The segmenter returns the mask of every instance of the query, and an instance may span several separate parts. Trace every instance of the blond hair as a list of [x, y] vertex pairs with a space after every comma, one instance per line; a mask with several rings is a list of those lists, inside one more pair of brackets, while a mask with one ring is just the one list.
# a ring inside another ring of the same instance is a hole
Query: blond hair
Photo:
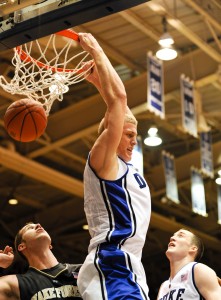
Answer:
[[[124, 123], [131, 123], [137, 126], [138, 122], [137, 121], [133, 114], [126, 114], [128, 113], [125, 114]], [[99, 135], [104, 131], [105, 127], [104, 122], [105, 124], [105, 118], [103, 118], [100, 123], [98, 129], [98, 135]]]

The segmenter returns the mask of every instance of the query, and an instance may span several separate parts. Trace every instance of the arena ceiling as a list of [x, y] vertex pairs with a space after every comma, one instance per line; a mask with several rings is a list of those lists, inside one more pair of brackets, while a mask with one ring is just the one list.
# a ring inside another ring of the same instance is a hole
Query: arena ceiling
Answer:
[[[192, 212], [191, 207], [191, 198], [190, 169], [192, 165], [200, 169], [200, 155], [199, 138], [195, 138], [184, 132], [182, 124], [179, 75], [184, 74], [194, 80], [197, 93], [198, 131], [210, 128], [212, 133], [215, 177], [221, 164], [221, 112], [220, 108], [221, 92], [221, 23], [221, 2], [217, 0], [151, 0], [130, 8], [79, 24], [72, 28], [77, 32], [91, 32], [98, 40], [124, 82], [128, 96], [128, 102], [139, 122], [138, 132], [144, 140], [148, 129], [152, 124], [156, 125], [163, 140], [162, 146], [152, 148], [143, 145], [144, 165], [144, 175], [150, 187], [152, 198], [152, 214], [150, 227], [143, 253], [143, 261], [147, 274], [152, 296], [154, 296], [162, 280], [168, 276], [168, 265], [164, 255], [170, 235], [181, 227], [187, 227], [195, 231], [202, 237], [206, 247], [204, 261], [221, 274], [220, 254], [221, 248], [221, 229], [218, 223], [217, 200], [217, 187], [213, 179], [204, 177], [204, 182], [208, 217], [203, 217]], [[70, 86], [69, 92], [65, 94], [62, 102], [55, 101], [48, 119], [48, 125], [44, 135], [36, 141], [29, 143], [19, 143], [10, 138], [4, 128], [3, 117], [8, 105], [23, 97], [10, 94], [0, 88], [0, 218], [1, 249], [6, 244], [11, 244], [15, 233], [27, 221], [40, 222], [51, 235], [55, 253], [61, 261], [82, 262], [87, 254], [89, 235], [82, 227], [86, 222], [83, 207], [83, 172], [88, 153], [97, 136], [97, 126], [105, 111], [105, 107], [95, 89], [85, 81]], [[164, 63], [165, 119], [161, 119], [147, 110], [146, 100], [147, 96], [147, 52], [155, 53], [158, 47], [158, 40], [163, 31], [162, 22], [163, 17], [167, 19], [169, 32], [173, 37], [180, 56], [174, 60]], [[175, 204], [170, 201], [165, 201], [165, 182], [161, 156], [162, 149], [170, 152], [175, 158], [180, 204]], [[16, 11], [27, 6], [39, 5], [48, 1], [26, 1], [14, 2], [10, 1], [0, 7], [0, 15], [4, 21]], [[10, 80], [14, 68], [11, 64], [13, 49], [0, 51], [0, 74]], [[12, 195], [18, 199], [18, 205], [12, 206], [8, 204], [8, 199]], [[67, 1], [60, 1], [62, 7]]]

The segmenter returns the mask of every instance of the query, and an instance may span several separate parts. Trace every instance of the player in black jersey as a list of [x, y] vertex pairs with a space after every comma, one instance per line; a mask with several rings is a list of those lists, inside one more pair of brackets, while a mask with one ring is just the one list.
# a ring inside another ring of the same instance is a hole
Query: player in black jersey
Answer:
[[[68, 300], [75, 299], [82, 299], [77, 288], [77, 276], [81, 265], [65, 264], [59, 263], [52, 252], [51, 239], [49, 235], [40, 224], [28, 223], [18, 233], [15, 239], [15, 248], [18, 253], [25, 257], [29, 265], [28, 271], [24, 274], [8, 275], [0, 277], [0, 300], [11, 299], [31, 300], [32, 299], [64, 299]], [[13, 249], [7, 245], [5, 249], [0, 251], [0, 267], [6, 268], [12, 264], [14, 258]]]

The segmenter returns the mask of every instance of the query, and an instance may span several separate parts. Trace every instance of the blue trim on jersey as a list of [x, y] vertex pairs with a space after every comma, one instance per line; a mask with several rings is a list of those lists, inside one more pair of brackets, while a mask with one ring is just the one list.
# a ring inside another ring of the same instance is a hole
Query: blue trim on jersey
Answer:
[[[129, 254], [124, 252], [115, 245], [107, 243], [103, 243], [98, 246], [97, 249], [95, 261], [95, 265], [99, 273], [100, 280], [102, 292], [102, 298], [110, 300], [121, 300], [125, 299], [126, 294], [131, 299], [137, 300], [148, 299], [142, 289], [136, 281], [136, 276], [133, 272]], [[105, 296], [103, 284], [105, 283], [107, 298]]]
[[195, 288], [199, 295], [199, 299], [201, 300], [205, 300], [204, 299], [200, 293], [196, 285], [195, 280], [194, 273], [194, 269], [197, 263], [197, 261], [192, 267], [192, 274], [193, 284]]
[[102, 193], [106, 207], [108, 212], [110, 227], [110, 229], [107, 234], [106, 239], [108, 242], [116, 244], [123, 244], [126, 239], [134, 235], [136, 231], [136, 223], [135, 214], [132, 207], [130, 195], [126, 188], [126, 181], [125, 177], [124, 177], [114, 181], [108, 181], [100, 180], [100, 184]]
[[100, 183], [101, 191], [104, 201], [108, 214], [109, 222], [109, 226], [110, 230], [107, 232], [106, 241], [108, 241], [108, 237], [110, 233], [113, 229], [114, 226], [113, 223], [111, 216], [111, 210], [108, 204], [108, 202], [106, 198], [105, 191], [104, 187], [102, 183], [102, 180], [100, 180]]
[[[115, 180], [110, 180], [104, 179], [97, 175], [97, 174], [93, 167], [91, 166], [90, 161], [90, 153], [88, 156], [88, 164], [90, 168], [93, 172], [96, 177], [100, 180], [103, 180], [107, 182], [115, 182]], [[132, 166], [134, 165], [125, 162], [124, 160], [119, 157], [118, 157], [123, 163], [124, 161], [124, 165], [125, 164], [127, 168], [126, 172], [122, 175], [120, 179], [126, 176], [129, 171], [128, 165]]]
[[135, 235], [137, 226], [135, 213], [133, 208], [132, 205], [131, 201], [131, 197], [127, 189], [127, 183], [126, 178], [124, 182], [124, 187], [127, 194], [128, 204], [128, 205], [130, 208], [130, 209], [132, 216], [131, 215], [132, 219], [133, 226], [134, 228], [132, 234], [124, 239], [121, 243], [122, 246], [124, 243], [127, 239], [127, 238], [131, 237]]

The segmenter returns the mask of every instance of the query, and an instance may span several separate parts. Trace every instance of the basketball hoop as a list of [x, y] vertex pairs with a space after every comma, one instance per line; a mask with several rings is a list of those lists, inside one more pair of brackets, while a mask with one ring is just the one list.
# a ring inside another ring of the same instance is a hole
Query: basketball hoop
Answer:
[[68, 29], [56, 33], [49, 36], [48, 41], [43, 43], [39, 39], [14, 48], [14, 55], [12, 59], [12, 63], [15, 67], [15, 74], [9, 83], [3, 76], [0, 76], [0, 86], [6, 91], [12, 94], [19, 94], [24, 95], [31, 99], [39, 101], [43, 106], [48, 116], [53, 103], [56, 99], [62, 102], [64, 93], [67, 92], [69, 85], [75, 84], [85, 79], [86, 76], [90, 73], [89, 69], [85, 71], [82, 70], [82, 63], [86, 62], [89, 55], [86, 51], [79, 52], [77, 45], [79, 41], [78, 34], [72, 30]]

